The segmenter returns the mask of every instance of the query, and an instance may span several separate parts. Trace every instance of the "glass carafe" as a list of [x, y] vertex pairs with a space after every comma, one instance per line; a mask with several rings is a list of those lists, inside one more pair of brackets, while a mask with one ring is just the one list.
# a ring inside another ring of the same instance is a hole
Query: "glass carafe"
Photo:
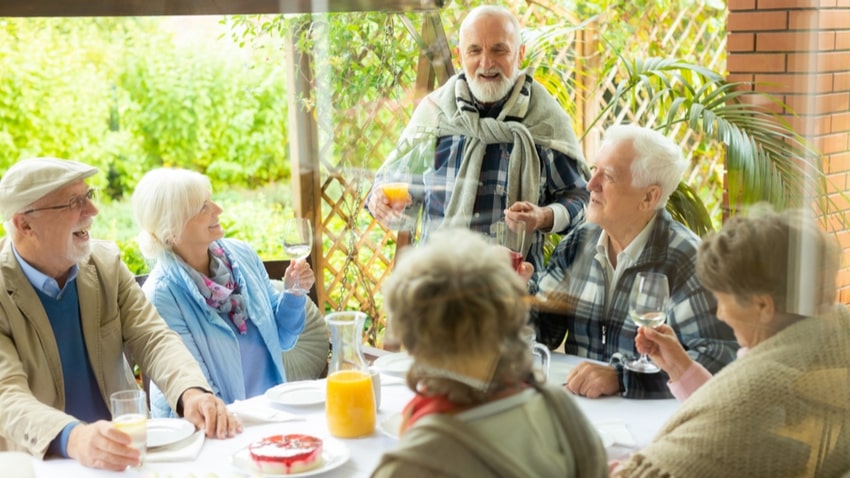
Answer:
[[361, 312], [347, 311], [328, 314], [325, 319], [331, 334], [332, 352], [327, 381], [326, 415], [330, 434], [342, 438], [353, 438], [372, 434], [375, 428], [376, 414], [375, 402], [370, 373], [362, 353], [362, 337], [366, 314]]

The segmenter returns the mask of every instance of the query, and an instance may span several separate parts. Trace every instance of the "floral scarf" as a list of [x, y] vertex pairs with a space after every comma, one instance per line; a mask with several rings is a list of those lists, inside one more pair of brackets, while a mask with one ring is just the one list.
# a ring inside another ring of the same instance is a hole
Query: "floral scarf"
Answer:
[[214, 243], [209, 246], [210, 262], [210, 271], [211, 277], [207, 277], [184, 263], [185, 267], [207, 304], [214, 309], [221, 315], [228, 318], [242, 335], [247, 334], [247, 323], [248, 317], [245, 312], [244, 298], [239, 291], [239, 287], [233, 277], [233, 267], [223, 248]]

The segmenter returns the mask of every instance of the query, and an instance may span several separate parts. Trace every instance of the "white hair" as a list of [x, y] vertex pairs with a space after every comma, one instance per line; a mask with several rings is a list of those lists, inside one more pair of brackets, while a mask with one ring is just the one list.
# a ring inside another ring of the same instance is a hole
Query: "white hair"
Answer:
[[631, 143], [634, 153], [634, 157], [631, 164], [632, 186], [637, 187], [645, 187], [656, 183], [661, 189], [661, 195], [656, 209], [664, 209], [669, 197], [676, 189], [688, 165], [688, 161], [683, 157], [680, 147], [665, 135], [648, 127], [627, 124], [625, 125], [613, 125], [606, 130], [603, 140], [603, 144], [618, 144], [624, 142]]
[[211, 190], [209, 178], [202, 174], [184, 169], [160, 168], [147, 172], [137, 185], [132, 196], [132, 204], [136, 223], [140, 230], [137, 241], [144, 256], [149, 259], [158, 257], [166, 251], [171, 250], [172, 246], [180, 236], [187, 222], [199, 212]]

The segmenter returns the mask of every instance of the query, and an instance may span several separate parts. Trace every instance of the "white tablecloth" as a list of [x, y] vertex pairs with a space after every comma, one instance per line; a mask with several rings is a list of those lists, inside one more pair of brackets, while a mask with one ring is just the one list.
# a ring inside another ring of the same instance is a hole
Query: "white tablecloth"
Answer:
[[[197, 459], [191, 462], [146, 463], [142, 470], [118, 474], [84, 467], [72, 460], [64, 459], [33, 460], [37, 478], [113, 477], [184, 478], [191, 476], [198, 478], [240, 476], [230, 462], [233, 454], [253, 441], [269, 435], [301, 432], [319, 436], [330, 436], [325, 422], [323, 404], [298, 407], [286, 407], [271, 402], [264, 396], [257, 396], [249, 401], [302, 415], [306, 420], [300, 421], [246, 426], [242, 434], [227, 440], [207, 439]], [[626, 428], [637, 448], [647, 444], [661, 425], [677, 407], [676, 400], [627, 400], [620, 397], [609, 397], [593, 400], [580, 397], [574, 397], [591, 422], [603, 428]], [[366, 438], [341, 440], [350, 449], [351, 459], [340, 467], [320, 475], [326, 478], [347, 478], [368, 477], [383, 452], [394, 448], [396, 441], [377, 430]], [[384, 378], [382, 389], [382, 404], [377, 419], [378, 423], [401, 410], [413, 394], [402, 382], [393, 378]], [[554, 354], [549, 381], [563, 382], [568, 370], [582, 359], [561, 354]], [[629, 452], [632, 448], [616, 444], [608, 448], [609, 458], [616, 458]]]

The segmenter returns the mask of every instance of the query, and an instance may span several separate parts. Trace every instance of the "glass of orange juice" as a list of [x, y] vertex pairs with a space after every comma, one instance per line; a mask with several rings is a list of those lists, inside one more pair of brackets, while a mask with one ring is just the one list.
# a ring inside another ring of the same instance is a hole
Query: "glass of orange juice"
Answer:
[[409, 199], [409, 184], [405, 182], [389, 182], [381, 185], [384, 194], [390, 202], [392, 206], [396, 206], [398, 204], [406, 204]]
[[362, 353], [362, 338], [366, 314], [361, 312], [345, 311], [328, 314], [325, 319], [331, 334], [332, 352], [327, 381], [326, 408], [326, 416], [329, 430], [332, 435], [343, 438], [353, 438], [372, 434], [375, 428], [376, 414], [376, 406], [371, 376]]
[[367, 372], [356, 370], [342, 370], [328, 376], [327, 382], [326, 412], [329, 430], [334, 436], [344, 438], [353, 438], [372, 434], [375, 428], [376, 412], [371, 377]]
[[[381, 185], [382, 191], [389, 201], [391, 206], [396, 212], [396, 216], [387, 222], [386, 226], [393, 230], [414, 230], [416, 222], [415, 211], [409, 194], [410, 182], [392, 180]], [[396, 175], [395, 179], [399, 179]]]

